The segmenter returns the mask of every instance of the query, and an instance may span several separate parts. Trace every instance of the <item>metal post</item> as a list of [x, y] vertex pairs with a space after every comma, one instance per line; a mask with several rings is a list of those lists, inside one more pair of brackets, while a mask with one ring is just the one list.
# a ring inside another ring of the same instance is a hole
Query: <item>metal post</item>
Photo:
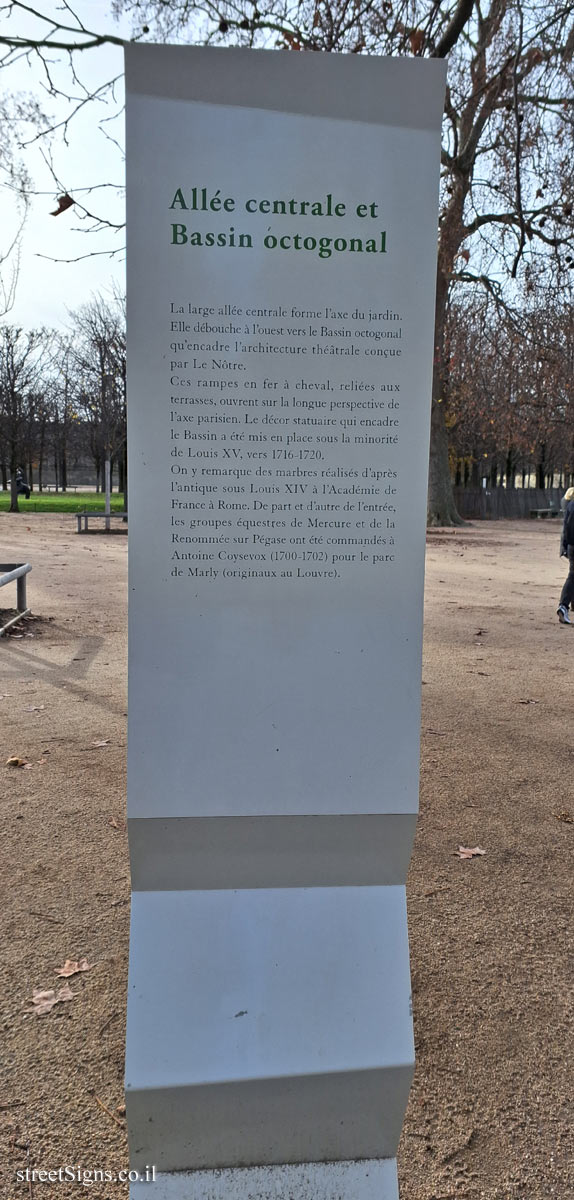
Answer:
[[17, 609], [20, 614], [25, 611], [27, 607], [26, 598], [26, 575], [23, 574], [17, 578]]
[[24, 616], [27, 616], [30, 612], [26, 604], [26, 575], [32, 569], [30, 564], [0, 563], [0, 588], [7, 584], [15, 581], [17, 585], [17, 615], [12, 618], [0, 628], [0, 637], [4, 636], [4, 632]]

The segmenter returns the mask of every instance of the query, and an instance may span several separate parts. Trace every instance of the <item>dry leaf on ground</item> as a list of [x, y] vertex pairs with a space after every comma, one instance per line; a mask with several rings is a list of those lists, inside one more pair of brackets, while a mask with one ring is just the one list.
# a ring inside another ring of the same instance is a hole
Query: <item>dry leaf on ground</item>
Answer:
[[96, 748], [104, 747], [110, 745], [110, 739], [103, 740], [96, 740], [92, 742], [92, 746]]
[[56, 991], [52, 990], [44, 990], [34, 989], [31, 1001], [29, 1002], [32, 1006], [28, 1011], [26, 1015], [44, 1015], [52, 1010], [56, 1004], [73, 999], [75, 994], [67, 983]]
[[457, 851], [454, 852], [457, 857], [464, 860], [470, 859], [476, 856], [480, 856], [485, 855], [486, 851], [477, 846], [473, 848], [469, 848], [459, 845]]
[[79, 960], [71, 960], [67, 959], [62, 967], [54, 970], [56, 975], [67, 978], [78, 973], [90, 970], [94, 964], [89, 964], [87, 958], [83, 958]]
[[109, 825], [113, 828], [117, 830], [125, 831], [126, 827], [126, 823], [125, 820], [120, 819], [115, 816], [111, 816], [109, 819]]
[[557, 820], [565, 823], [570, 824], [574, 823], [574, 818], [571, 813], [567, 809], [553, 814]]
[[5, 765], [10, 767], [21, 768], [25, 767], [27, 765], [27, 761], [17, 756], [10, 756], [6, 761]]

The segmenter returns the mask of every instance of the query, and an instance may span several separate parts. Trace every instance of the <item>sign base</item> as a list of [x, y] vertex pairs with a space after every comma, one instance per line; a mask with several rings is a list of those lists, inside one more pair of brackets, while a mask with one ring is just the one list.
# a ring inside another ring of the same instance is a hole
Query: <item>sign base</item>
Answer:
[[159, 1173], [295, 1164], [393, 1159], [396, 1152], [413, 1072], [413, 1048], [405, 893], [403, 886], [133, 892], [126, 1067], [126, 1099], [132, 1167], [141, 1171], [153, 1163]]
[[152, 1186], [143, 1182], [130, 1185], [130, 1200], [284, 1200], [288, 1196], [290, 1200], [399, 1200], [396, 1159], [371, 1159], [357, 1162], [350, 1161], [226, 1169], [201, 1171], [161, 1173]]

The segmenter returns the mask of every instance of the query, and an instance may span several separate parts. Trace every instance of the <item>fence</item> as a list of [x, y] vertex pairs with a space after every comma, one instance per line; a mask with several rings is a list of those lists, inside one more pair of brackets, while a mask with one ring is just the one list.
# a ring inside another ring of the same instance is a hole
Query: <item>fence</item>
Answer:
[[0, 629], [0, 637], [17, 621], [29, 614], [30, 610], [27, 608], [26, 593], [26, 576], [31, 570], [31, 564], [0, 564], [0, 588], [9, 583], [15, 581], [17, 585], [17, 615], [9, 620]]
[[508, 519], [529, 517], [531, 510], [553, 508], [561, 512], [561, 501], [565, 490], [558, 488], [547, 489], [497, 488], [472, 488], [454, 487], [455, 502], [460, 516], [466, 519]]

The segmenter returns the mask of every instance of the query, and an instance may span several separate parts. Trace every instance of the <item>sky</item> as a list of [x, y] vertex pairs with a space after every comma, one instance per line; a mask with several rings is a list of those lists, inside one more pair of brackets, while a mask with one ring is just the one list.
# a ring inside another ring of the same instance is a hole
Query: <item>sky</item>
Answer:
[[[33, 181], [33, 193], [23, 237], [15, 303], [3, 320], [27, 328], [39, 327], [66, 328], [70, 312], [89, 300], [94, 292], [109, 293], [114, 285], [124, 288], [124, 230], [103, 229], [100, 233], [86, 233], [87, 222], [74, 206], [55, 218], [51, 213], [57, 206], [57, 196], [65, 192], [96, 214], [120, 224], [124, 219], [123, 102], [123, 53], [120, 47], [104, 47], [82, 53], [77, 68], [81, 82], [89, 91], [120, 75], [119, 84], [104, 102], [88, 102], [70, 123], [65, 140], [62, 130], [23, 148], [22, 155]], [[52, 122], [60, 122], [69, 111], [69, 105], [48, 94], [40, 64], [30, 65], [24, 60], [0, 72], [0, 93], [33, 95]], [[119, 26], [109, 14], [109, 5], [101, 0], [83, 0], [74, 7], [90, 30], [129, 37], [129, 26]], [[14, 193], [0, 185], [0, 250], [5, 248], [16, 225], [16, 207]], [[72, 79], [64, 62], [52, 51], [50, 72], [58, 87], [81, 98], [82, 90]], [[20, 18], [16, 32], [25, 30]], [[50, 261], [82, 258], [77, 262]], [[51, 157], [53, 172], [47, 163]]]

